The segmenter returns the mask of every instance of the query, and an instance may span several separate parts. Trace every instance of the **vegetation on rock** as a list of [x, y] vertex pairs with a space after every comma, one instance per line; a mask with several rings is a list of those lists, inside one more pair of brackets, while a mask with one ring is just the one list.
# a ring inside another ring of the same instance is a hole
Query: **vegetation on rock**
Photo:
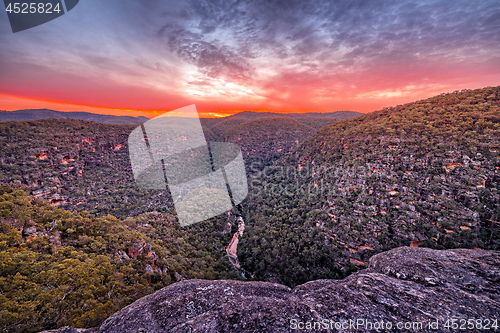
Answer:
[[257, 184], [248, 201], [250, 214], [245, 238], [238, 246], [243, 267], [256, 273], [258, 279], [273, 279], [291, 286], [315, 279], [337, 278], [340, 272], [356, 266], [362, 267], [372, 254], [400, 246], [413, 244], [437, 249], [464, 248], [500, 249], [500, 86], [481, 89], [461, 91], [386, 109], [327, 126], [308, 139], [296, 150], [266, 170], [252, 175], [251, 184]]
[[[4, 332], [32, 332], [69, 325], [79, 327], [96, 327], [110, 315], [139, 298], [181, 279], [203, 278], [208, 279], [239, 279], [224, 256], [224, 246], [220, 236], [221, 230], [211, 221], [202, 223], [191, 229], [181, 229], [172, 214], [148, 213], [121, 221], [111, 215], [96, 217], [84, 211], [76, 214], [51, 206], [45, 200], [29, 198], [24, 191], [6, 186], [0, 186], [0, 320]], [[209, 230], [204, 235], [196, 234], [201, 227]]]
[[[342, 121], [323, 118], [317, 115], [281, 117], [271, 114], [260, 116], [248, 111], [223, 119], [202, 119], [207, 141], [229, 141], [239, 144], [243, 152], [249, 180], [249, 195], [241, 205], [245, 222], [245, 235], [238, 243], [238, 257], [244, 271], [251, 272], [256, 280], [282, 283], [291, 287], [316, 279], [340, 279], [365, 266], [373, 255], [400, 246], [418, 246], [436, 249], [470, 248], [500, 250], [500, 86], [445, 94]], [[172, 200], [167, 191], [142, 190], [135, 184], [128, 155], [127, 138], [135, 126], [103, 124], [79, 120], [52, 119], [35, 121], [0, 122], [0, 181], [9, 185], [0, 188], [0, 321], [6, 322], [6, 332], [30, 332], [64, 326], [95, 327], [111, 314], [141, 297], [180, 279], [242, 279], [225, 257], [225, 246], [237, 230], [236, 213], [221, 215], [181, 229], [175, 217]], [[334, 123], [315, 132], [320, 122]]]

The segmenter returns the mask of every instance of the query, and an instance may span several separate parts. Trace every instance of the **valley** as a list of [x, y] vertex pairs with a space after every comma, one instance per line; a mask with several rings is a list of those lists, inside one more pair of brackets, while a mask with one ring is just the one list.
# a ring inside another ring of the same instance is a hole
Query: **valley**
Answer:
[[[12, 328], [31, 326], [31, 332], [68, 325], [76, 327], [96, 327], [113, 313], [136, 300], [177, 281], [196, 279], [223, 279], [265, 281], [293, 288], [309, 281], [325, 279], [341, 279], [366, 268], [374, 255], [402, 246], [422, 247], [441, 250], [458, 248], [500, 250], [500, 86], [445, 94], [363, 115], [346, 112], [317, 115], [242, 113], [220, 119], [201, 119], [207, 141], [233, 142], [241, 147], [247, 171], [249, 195], [241, 205], [242, 224], [238, 219], [239, 212], [232, 211], [182, 229], [177, 220], [168, 191], [144, 190], [135, 185], [128, 155], [127, 136], [138, 125], [114, 125], [74, 119], [52, 119], [0, 122], [0, 182], [0, 213], [3, 302], [0, 306]], [[75, 277], [84, 272], [84, 281]], [[15, 296], [23, 289], [23, 298]]]
[[500, 160], [499, 87], [446, 94], [408, 104], [382, 110], [324, 127], [308, 139], [293, 152], [289, 153], [264, 172], [254, 175], [253, 181], [260, 185], [261, 191], [247, 200], [252, 216], [247, 222], [246, 237], [240, 244], [243, 267], [254, 272], [259, 279], [273, 279], [293, 285], [311, 280], [340, 276], [353, 266], [364, 267], [371, 255], [400, 246], [418, 245], [438, 249], [455, 248], [500, 249], [500, 173]]

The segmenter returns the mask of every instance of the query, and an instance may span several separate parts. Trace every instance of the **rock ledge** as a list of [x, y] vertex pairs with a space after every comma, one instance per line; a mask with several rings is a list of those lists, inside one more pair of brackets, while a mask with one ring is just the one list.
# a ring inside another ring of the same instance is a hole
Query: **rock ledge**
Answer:
[[[450, 250], [435, 250], [424, 248], [400, 247], [374, 256], [370, 259], [369, 267], [342, 280], [321, 280], [309, 282], [292, 289], [279, 284], [260, 282], [190, 280], [178, 282], [140, 299], [109, 317], [99, 329], [81, 330], [66, 328], [49, 332], [66, 333], [133, 333], [146, 332], [150, 333], [177, 332], [297, 332], [298, 326], [322, 322], [323, 327], [313, 331], [330, 331], [324, 329], [326, 323], [332, 328], [345, 322], [343, 332], [354, 331], [346, 326], [348, 322], [362, 319], [366, 322], [391, 322], [394, 328], [398, 322], [422, 322], [422, 328], [410, 331], [446, 332], [443, 326], [448, 319], [497, 319], [500, 326], [500, 252], [462, 249]], [[369, 332], [382, 331], [361, 326], [355, 332]], [[430, 329], [428, 325], [437, 321], [439, 325], [437, 329]]]

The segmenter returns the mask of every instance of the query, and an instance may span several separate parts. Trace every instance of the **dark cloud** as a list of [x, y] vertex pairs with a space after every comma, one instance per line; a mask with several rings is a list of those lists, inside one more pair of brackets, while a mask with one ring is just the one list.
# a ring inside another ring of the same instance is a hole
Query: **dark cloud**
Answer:
[[444, 86], [448, 77], [463, 75], [465, 81], [475, 71], [497, 73], [500, 50], [500, 0], [473, 1], [469, 0], [335, 0], [189, 0], [185, 1], [145, 0], [87, 0], [59, 20], [21, 34], [12, 34], [7, 25], [0, 22], [0, 79], [15, 80], [3, 74], [2, 68], [34, 64], [60, 71], [82, 71], [81, 75], [106, 73], [110, 79], [180, 94], [202, 94], [216, 98], [220, 94], [241, 93], [242, 98], [257, 96], [283, 101], [292, 96], [300, 95], [304, 99], [344, 92], [355, 94], [361, 85], [366, 92], [374, 87], [397, 90], [401, 87], [427, 84], [434, 74]]
[[190, 32], [184, 29], [174, 29], [167, 31], [165, 25], [160, 31], [162, 35], [167, 35], [167, 44], [170, 50], [185, 61], [190, 64], [196, 65], [200, 72], [212, 78], [223, 76], [235, 79], [241, 79], [245, 77], [250, 69], [250, 66], [243, 57], [240, 56], [229, 47], [223, 43], [215, 41], [209, 42], [205, 40], [202, 34]]
[[330, 69], [332, 64], [324, 59], [334, 58], [340, 69], [364, 63], [374, 64], [390, 61], [396, 64], [411, 61], [445, 57], [451, 60], [479, 52], [498, 52], [500, 48], [500, 2], [496, 1], [365, 1], [361, 0], [329, 1], [258, 1], [192, 0], [185, 11], [183, 20], [175, 20], [176, 24], [168, 23], [159, 30], [159, 35], [168, 36], [168, 47], [185, 61], [199, 67], [200, 71], [210, 77], [229, 76], [235, 78], [247, 78], [252, 75], [252, 59], [268, 58], [283, 59], [283, 65], [317, 60]]

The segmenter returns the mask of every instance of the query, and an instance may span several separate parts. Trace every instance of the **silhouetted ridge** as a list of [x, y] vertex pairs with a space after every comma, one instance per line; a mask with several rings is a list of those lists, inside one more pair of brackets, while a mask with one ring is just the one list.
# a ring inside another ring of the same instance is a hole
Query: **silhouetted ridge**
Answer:
[[111, 124], [140, 124], [150, 119], [142, 116], [137, 117], [127, 116], [120, 116], [96, 114], [88, 112], [65, 112], [46, 109], [25, 109], [27, 110], [5, 111], [0, 111], [0, 121], [7, 121], [36, 120], [52, 118], [60, 118], [77, 119], [90, 121], [94, 121]]

